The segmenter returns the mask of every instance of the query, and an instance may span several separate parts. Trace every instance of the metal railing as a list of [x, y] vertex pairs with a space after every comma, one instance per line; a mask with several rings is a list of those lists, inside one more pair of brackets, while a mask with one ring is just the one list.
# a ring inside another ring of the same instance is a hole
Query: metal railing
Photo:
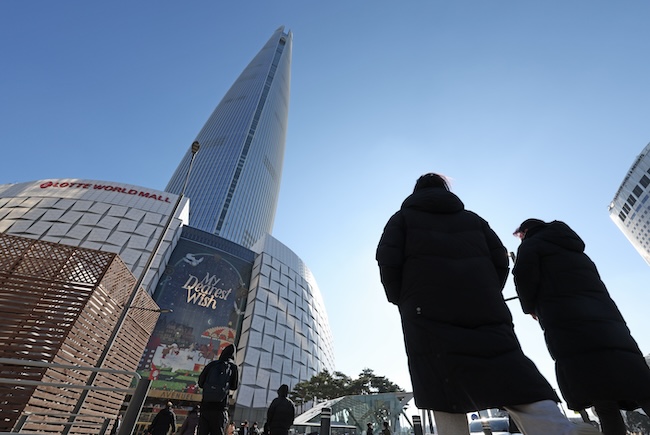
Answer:
[[[136, 380], [136, 388], [106, 387], [83, 384], [59, 383], [36, 381], [18, 378], [0, 378], [0, 384], [9, 384], [15, 386], [23, 386], [50, 387], [70, 389], [117, 392], [126, 395], [131, 394], [132, 398], [120, 426], [119, 435], [131, 434], [139, 416], [142, 406], [150, 385], [150, 381], [141, 377], [137, 372], [113, 369], [79, 366], [9, 358], [0, 358], [0, 364], [5, 365], [22, 366], [59, 369], [129, 375]], [[49, 412], [27, 412], [23, 411], [18, 419], [11, 432], [0, 432], [0, 435], [23, 434], [42, 434], [44, 431], [23, 431], [24, 426], [29, 423], [54, 425], [68, 428], [66, 432], [75, 426], [87, 428], [92, 427], [99, 427], [97, 434], [104, 435], [111, 421], [116, 419], [117, 415], [105, 416], [87, 413], [63, 413], [55, 411]], [[49, 422], [41, 419], [30, 422], [30, 417], [53, 417], [57, 420]], [[77, 417], [82, 417], [91, 421], [77, 421]]]

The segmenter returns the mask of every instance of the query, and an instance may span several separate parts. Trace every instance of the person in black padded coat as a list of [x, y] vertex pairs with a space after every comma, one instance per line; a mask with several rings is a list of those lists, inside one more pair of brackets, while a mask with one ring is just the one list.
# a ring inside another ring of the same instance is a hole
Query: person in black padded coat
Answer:
[[266, 421], [270, 435], [287, 435], [290, 428], [293, 424], [295, 416], [295, 406], [292, 400], [288, 398], [289, 388], [287, 384], [282, 384], [277, 391], [278, 396], [272, 401], [267, 411], [267, 421]]
[[152, 435], [167, 435], [169, 432], [174, 433], [176, 430], [176, 417], [173, 411], [173, 406], [172, 402], [167, 402], [165, 407], [156, 414], [149, 427], [147, 432]]
[[376, 254], [382, 282], [388, 301], [399, 306], [415, 401], [418, 408], [432, 410], [440, 434], [469, 434], [466, 412], [505, 406], [525, 435], [554, 435], [599, 433], [589, 425], [575, 425], [562, 415], [557, 405], [559, 398], [531, 360], [524, 355], [514, 331], [511, 314], [501, 293], [509, 273], [507, 251], [498, 237], [483, 218], [465, 208], [461, 200], [450, 191], [446, 179], [440, 175], [431, 173], [418, 178], [413, 193], [405, 199], [399, 211], [392, 216], [385, 227]]
[[632, 337], [625, 321], [602, 281], [595, 265], [585, 253], [585, 243], [566, 223], [559, 221], [545, 222], [538, 219], [526, 219], [514, 233], [522, 239], [513, 271], [516, 288], [523, 311], [537, 319], [542, 327], [549, 352], [555, 361], [558, 384], [569, 408], [577, 411], [594, 406], [605, 435], [626, 435], [626, 429], [619, 409], [631, 410], [641, 407], [650, 415], [650, 370], [636, 342]]

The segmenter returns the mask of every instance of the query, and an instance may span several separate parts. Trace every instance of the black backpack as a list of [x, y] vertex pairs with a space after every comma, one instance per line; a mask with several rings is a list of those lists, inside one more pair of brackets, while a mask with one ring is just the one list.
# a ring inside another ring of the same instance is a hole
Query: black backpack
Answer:
[[221, 402], [225, 400], [229, 393], [230, 378], [233, 372], [231, 365], [228, 361], [222, 360], [218, 360], [209, 364], [206, 368], [208, 370], [205, 381], [203, 385], [203, 401], [210, 402]]

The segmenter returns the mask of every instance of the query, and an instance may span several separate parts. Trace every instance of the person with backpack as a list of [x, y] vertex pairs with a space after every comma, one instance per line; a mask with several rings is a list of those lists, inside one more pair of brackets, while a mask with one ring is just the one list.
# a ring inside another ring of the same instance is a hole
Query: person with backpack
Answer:
[[202, 398], [198, 429], [198, 435], [224, 435], [225, 426], [228, 419], [228, 404], [227, 402], [230, 390], [236, 390], [238, 386], [238, 369], [234, 361], [234, 354], [235, 350], [234, 345], [230, 344], [223, 349], [218, 359], [209, 363], [203, 370], [199, 376], [198, 384], [202, 391]]

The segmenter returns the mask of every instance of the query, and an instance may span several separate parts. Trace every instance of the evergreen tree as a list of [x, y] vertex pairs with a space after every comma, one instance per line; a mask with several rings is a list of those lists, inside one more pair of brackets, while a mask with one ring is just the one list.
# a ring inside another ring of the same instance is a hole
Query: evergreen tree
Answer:
[[385, 377], [375, 375], [371, 369], [366, 368], [360, 373], [358, 378], [353, 380], [349, 376], [337, 371], [330, 373], [326, 370], [314, 376], [308, 381], [304, 381], [295, 385], [290, 393], [290, 398], [297, 404], [309, 402], [316, 399], [321, 400], [326, 400], [348, 395], [355, 395], [379, 393], [392, 392], [401, 392], [405, 391]]

